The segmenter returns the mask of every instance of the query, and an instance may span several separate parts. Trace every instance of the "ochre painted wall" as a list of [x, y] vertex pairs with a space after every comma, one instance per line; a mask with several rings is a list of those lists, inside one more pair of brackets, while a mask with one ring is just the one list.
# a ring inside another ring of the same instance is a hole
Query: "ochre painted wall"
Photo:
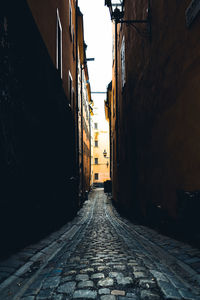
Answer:
[[[110, 162], [109, 139], [109, 123], [106, 121], [105, 116], [105, 112], [104, 108], [105, 102], [105, 96], [103, 95], [98, 95], [98, 94], [93, 96], [94, 105], [93, 110], [94, 110], [94, 114], [92, 117], [94, 126], [93, 133], [93, 157], [92, 161], [93, 173], [93, 183], [102, 183], [107, 180], [110, 180]], [[98, 179], [95, 179], [95, 173], [98, 173]], [[99, 159], [98, 160], [98, 164], [95, 164], [95, 158]], [[95, 141], [98, 141], [98, 145], [96, 148], [95, 145]], [[106, 151], [106, 155], [105, 157], [103, 153], [105, 149]], [[97, 128], [95, 128], [95, 124], [97, 124]]]
[[[102, 183], [105, 181], [110, 179], [110, 164], [109, 145], [109, 132], [108, 130], [102, 131], [104, 130], [98, 130], [98, 136], [96, 131], [95, 130], [94, 141], [94, 142], [98, 140], [98, 147], [95, 147], [94, 145], [93, 151], [93, 155], [94, 159], [92, 163], [93, 163], [93, 172], [94, 174], [97, 173], [99, 174], [99, 178], [97, 181], [94, 176], [93, 178], [93, 182], [95, 183], [100, 182], [98, 183]], [[103, 154], [104, 150], [108, 151], [107, 152], [107, 156], [105, 158]], [[95, 158], [98, 158], [98, 164], [95, 164]]]

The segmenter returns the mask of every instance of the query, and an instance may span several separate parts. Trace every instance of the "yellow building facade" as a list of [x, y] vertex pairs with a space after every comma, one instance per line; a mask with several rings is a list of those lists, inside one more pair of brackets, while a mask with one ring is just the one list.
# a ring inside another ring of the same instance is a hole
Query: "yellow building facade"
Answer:
[[105, 94], [94, 94], [93, 99], [94, 103], [93, 110], [94, 115], [92, 117], [92, 154], [91, 158], [92, 170], [93, 185], [101, 187], [106, 180], [110, 180], [110, 161], [109, 138], [109, 124], [105, 118], [104, 103]]

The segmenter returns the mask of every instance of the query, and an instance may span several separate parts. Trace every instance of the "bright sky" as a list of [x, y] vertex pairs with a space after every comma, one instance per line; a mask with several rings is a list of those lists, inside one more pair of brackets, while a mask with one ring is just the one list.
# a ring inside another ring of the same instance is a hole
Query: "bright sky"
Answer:
[[95, 61], [88, 62], [89, 75], [91, 87], [91, 91], [106, 91], [107, 86], [112, 78], [112, 23], [110, 17], [109, 10], [105, 5], [104, 7], [105, 0], [80, 0], [78, 1], [80, 9], [83, 14], [84, 18], [84, 31], [85, 43], [88, 45], [86, 54], [88, 59], [94, 57]]

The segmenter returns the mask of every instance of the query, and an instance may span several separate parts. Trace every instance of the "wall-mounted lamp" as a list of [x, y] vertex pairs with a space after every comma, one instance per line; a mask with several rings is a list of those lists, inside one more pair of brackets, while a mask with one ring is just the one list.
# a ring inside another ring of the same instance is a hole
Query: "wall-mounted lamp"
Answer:
[[146, 31], [150, 39], [151, 39], [151, 9], [150, 0], [146, 0], [148, 1], [147, 18], [145, 19], [144, 19], [124, 20], [124, 0], [105, 0], [105, 4], [109, 9], [111, 17], [111, 20], [114, 20], [116, 24], [117, 23], [124, 23], [128, 25], [132, 25], [136, 30], [139, 34], [141, 34], [140, 30], [133, 24], [145, 24], [147, 25], [147, 29]]
[[114, 20], [118, 22], [123, 18], [124, 14], [124, 0], [105, 0], [105, 5], [108, 6], [110, 12], [111, 18], [113, 20]]
[[[111, 157], [107, 157], [107, 153], [106, 149], [104, 149], [103, 154], [104, 157], [108, 159], [109, 158]], [[107, 166], [108, 169], [109, 164], [108, 160], [106, 164]]]
[[82, 66], [82, 69], [84, 69], [87, 64], [88, 61], [95, 61], [95, 58], [85, 58]]
[[104, 148], [103, 155], [105, 158], [111, 158], [107, 156], [107, 152]]
[[[115, 93], [116, 115], [116, 143], [118, 146], [118, 137], [119, 133], [118, 126], [119, 128], [118, 103], [118, 53], [117, 44], [118, 34], [117, 25], [120, 23], [125, 23], [125, 24], [133, 26], [137, 32], [138, 33], [142, 36], [148, 36], [150, 41], [151, 41], [151, 0], [146, 0], [148, 5], [147, 12], [147, 17], [148, 18], [144, 19], [124, 20], [124, 0], [105, 0], [105, 5], [109, 8], [111, 19], [112, 20], [114, 20], [115, 24], [115, 88], [116, 92]], [[145, 32], [143, 32], [134, 24], [146, 24], [147, 28]], [[117, 166], [119, 166], [119, 151], [117, 146], [116, 152], [116, 156]]]
[[107, 156], [107, 152], [104, 148], [103, 155], [105, 158]]
[[95, 61], [95, 58], [86, 58], [84, 61], [84, 65], [86, 65], [88, 61]]
[[86, 61], [94, 61], [96, 59], [94, 58], [87, 58]]

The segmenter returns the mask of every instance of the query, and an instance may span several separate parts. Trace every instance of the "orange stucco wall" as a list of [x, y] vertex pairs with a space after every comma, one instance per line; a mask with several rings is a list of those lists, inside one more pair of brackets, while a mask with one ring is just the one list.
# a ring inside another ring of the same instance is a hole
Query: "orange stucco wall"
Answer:
[[[109, 138], [109, 123], [105, 120], [104, 101], [105, 97], [101, 95], [95, 95], [94, 97], [93, 95], [94, 105], [94, 113], [93, 118], [92, 116], [94, 126], [93, 129], [93, 146], [92, 144], [93, 149], [92, 153], [93, 153], [92, 161], [93, 183], [102, 183], [105, 181], [110, 179], [110, 161]], [[98, 164], [95, 164], [95, 158], [99, 159], [98, 160]], [[95, 173], [99, 174], [98, 175], [98, 179], [95, 179]], [[96, 148], [95, 145], [95, 141], [98, 141], [98, 145]], [[106, 151], [106, 155], [105, 157], [103, 153], [105, 149]], [[95, 128], [95, 123], [97, 124], [97, 128]]]

